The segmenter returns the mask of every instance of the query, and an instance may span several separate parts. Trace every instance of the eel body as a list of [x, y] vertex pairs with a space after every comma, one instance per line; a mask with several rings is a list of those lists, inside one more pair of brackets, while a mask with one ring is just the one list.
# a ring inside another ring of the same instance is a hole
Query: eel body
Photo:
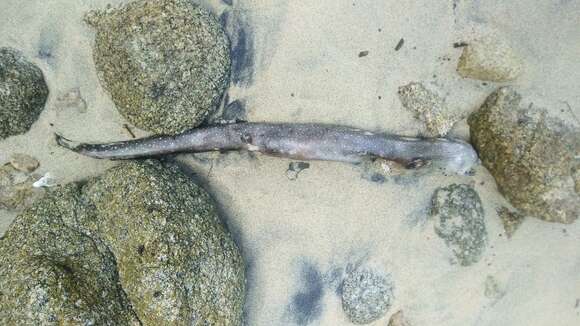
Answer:
[[270, 155], [301, 160], [319, 160], [357, 163], [369, 158], [380, 158], [398, 163], [407, 168], [414, 168], [428, 164], [433, 164], [451, 172], [463, 174], [470, 170], [479, 160], [477, 155], [471, 145], [461, 140], [440, 138], [430, 139], [405, 137], [372, 132], [348, 127], [320, 124], [248, 123], [234, 123], [191, 129], [177, 135], [162, 135], [132, 140], [99, 144], [77, 143], [56, 134], [58, 144], [83, 155], [101, 159], [129, 159], [156, 156], [172, 153], [247, 150]]

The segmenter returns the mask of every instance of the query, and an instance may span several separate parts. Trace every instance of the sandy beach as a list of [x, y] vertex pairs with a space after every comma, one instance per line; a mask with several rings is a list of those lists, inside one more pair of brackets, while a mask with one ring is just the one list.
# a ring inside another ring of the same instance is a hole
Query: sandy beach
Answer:
[[[580, 224], [549, 223], [528, 216], [512, 238], [507, 237], [495, 209], [509, 204], [498, 191], [494, 179], [483, 166], [476, 167], [474, 175], [463, 176], [434, 173], [418, 177], [393, 177], [377, 183], [368, 179], [359, 165], [314, 161], [292, 181], [286, 175], [291, 160], [244, 153], [185, 154], [174, 156], [213, 197], [223, 218], [242, 251], [246, 264], [247, 290], [244, 314], [246, 325], [352, 325], [341, 307], [340, 282], [348, 269], [364, 266], [387, 272], [394, 285], [393, 301], [385, 316], [369, 325], [388, 325], [390, 316], [402, 309], [410, 325], [478, 325], [580, 325]], [[577, 126], [580, 115], [580, 27], [580, 1], [484, 1], [271, 1], [249, 0], [220, 1], [205, 0], [200, 3], [220, 18], [233, 44], [232, 81], [222, 106], [239, 100], [250, 122], [316, 122], [342, 125], [415, 137], [422, 132], [423, 124], [402, 106], [396, 91], [410, 82], [421, 82], [435, 89], [452, 111], [463, 117], [449, 135], [469, 141], [469, 130], [465, 117], [480, 107], [487, 96], [501, 85], [513, 85], [524, 97], [524, 104], [541, 107]], [[26, 153], [40, 161], [39, 174], [50, 173], [60, 185], [98, 175], [118, 163], [84, 157], [57, 146], [52, 135], [56, 132], [80, 141], [101, 142], [131, 139], [125, 121], [99, 82], [92, 57], [93, 31], [81, 20], [86, 11], [126, 2], [109, 0], [0, 1], [0, 46], [15, 47], [42, 70], [50, 91], [44, 111], [29, 132], [0, 141], [0, 163], [7, 162], [12, 153]], [[482, 200], [489, 240], [480, 262], [466, 267], [454, 263], [446, 245], [435, 233], [427, 212], [434, 189], [454, 183], [472, 184]], [[524, 70], [519, 79], [505, 84], [462, 78], [455, 70], [462, 49], [453, 44], [490, 34], [499, 35], [522, 57]], [[58, 98], [77, 87], [87, 105], [86, 112], [60, 106]], [[0, 209], [0, 234], [4, 232], [17, 213]], [[138, 138], [149, 133], [129, 126]], [[495, 291], [489, 292], [491, 277]]]

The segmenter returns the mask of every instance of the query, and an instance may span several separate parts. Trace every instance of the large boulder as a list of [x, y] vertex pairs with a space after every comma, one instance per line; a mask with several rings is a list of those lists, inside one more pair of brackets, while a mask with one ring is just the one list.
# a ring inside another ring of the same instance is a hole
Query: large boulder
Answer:
[[229, 42], [227, 36], [214, 16], [189, 0], [147, 0], [132, 2], [121, 7], [88, 12], [84, 20], [96, 30], [96, 37], [93, 51], [93, 56], [102, 85], [110, 94], [119, 111], [125, 118], [138, 127], [152, 132], [174, 134], [201, 124], [207, 115], [216, 108], [229, 82], [230, 60]]
[[483, 164], [494, 177], [502, 194], [509, 200], [514, 207], [520, 209], [523, 213], [537, 217], [550, 222], [570, 223], [577, 219], [580, 214], [580, 161], [578, 157], [580, 150], [580, 130], [566, 124], [557, 118], [548, 116], [547, 112], [543, 110], [520, 106], [521, 97], [512, 87], [502, 87], [490, 95], [480, 109], [471, 115], [468, 121], [470, 128], [472, 142], [479, 154]]
[[175, 167], [154, 161], [128, 162], [109, 170], [101, 177], [82, 184], [71, 184], [52, 192], [18, 217], [0, 241], [0, 324], [134, 324], [155, 325], [164, 324], [187, 325], [241, 325], [245, 283], [243, 261], [239, 250], [220, 221], [210, 196]]
[[84, 205], [80, 185], [73, 184], [64, 187], [46, 196], [15, 219], [0, 242], [0, 325], [57, 325], [62, 324], [85, 325], [97, 324], [106, 325], [118, 324], [123, 325], [138, 325], [138, 319], [120, 284], [115, 259], [104, 243], [84, 232], [75, 221], [90, 213]]
[[0, 139], [2, 139], [27, 132], [38, 118], [44, 107], [49, 92], [41, 70], [36, 66], [27, 60], [21, 53], [14, 49], [10, 48], [0, 48]]

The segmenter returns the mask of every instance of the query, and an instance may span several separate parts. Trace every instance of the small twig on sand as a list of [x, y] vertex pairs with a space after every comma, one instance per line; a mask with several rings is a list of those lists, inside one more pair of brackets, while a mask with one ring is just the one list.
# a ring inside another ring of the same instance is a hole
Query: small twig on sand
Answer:
[[133, 132], [127, 124], [123, 124], [124, 129], [126, 129], [129, 134], [130, 134], [132, 138], [136, 138], [135, 134]]

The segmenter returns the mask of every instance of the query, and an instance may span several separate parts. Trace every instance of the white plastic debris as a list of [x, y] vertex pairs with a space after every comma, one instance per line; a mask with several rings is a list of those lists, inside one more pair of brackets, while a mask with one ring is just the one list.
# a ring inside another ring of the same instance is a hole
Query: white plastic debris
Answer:
[[31, 185], [35, 188], [52, 187], [57, 185], [56, 180], [50, 173], [51, 172], [48, 172], [38, 180]]

